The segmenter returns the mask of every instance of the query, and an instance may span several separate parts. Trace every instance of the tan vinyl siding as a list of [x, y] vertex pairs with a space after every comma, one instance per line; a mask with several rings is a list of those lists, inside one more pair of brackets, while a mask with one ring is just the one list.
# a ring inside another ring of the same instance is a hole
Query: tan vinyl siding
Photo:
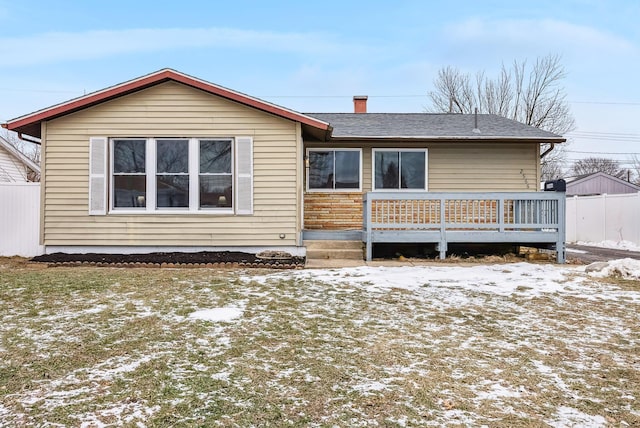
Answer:
[[[206, 93], [175, 82], [168, 82], [47, 122], [46, 159], [47, 176], [44, 202], [44, 244], [49, 245], [72, 246], [114, 245], [155, 246], [238, 246], [296, 245], [296, 216], [300, 209], [297, 194], [297, 161], [296, 154], [298, 138], [296, 123]], [[88, 190], [89, 138], [93, 136], [120, 137], [224, 137], [249, 136], [253, 138], [254, 165], [254, 215], [181, 214], [157, 214], [88, 216]], [[280, 239], [279, 234], [286, 234], [286, 239]]]
[[[538, 143], [459, 143], [461, 142], [419, 144], [398, 142], [398, 143], [382, 146], [377, 144], [375, 148], [428, 148], [428, 190], [432, 192], [447, 191], [536, 191], [538, 183]], [[363, 151], [363, 189], [369, 192], [372, 188], [372, 151], [370, 146]]]
[[440, 146], [429, 151], [429, 191], [536, 191], [538, 187], [538, 145], [523, 143], [483, 143], [475, 144]]

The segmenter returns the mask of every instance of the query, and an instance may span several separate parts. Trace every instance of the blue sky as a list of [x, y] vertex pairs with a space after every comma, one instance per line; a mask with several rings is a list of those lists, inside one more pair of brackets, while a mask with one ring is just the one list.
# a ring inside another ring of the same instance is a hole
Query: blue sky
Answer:
[[579, 151], [601, 152], [624, 161], [630, 156], [609, 153], [640, 153], [640, 2], [636, 0], [617, 1], [567, 0], [525, 2], [503, 1], [306, 1], [190, 1], [170, 2], [137, 0], [31, 1], [0, 0], [0, 121], [4, 121], [62, 101], [167, 67], [303, 112], [351, 112], [353, 95], [369, 95], [369, 112], [422, 112], [428, 104], [427, 93], [439, 68], [451, 65], [469, 73], [484, 69], [489, 76], [515, 59], [534, 61], [537, 56], [560, 54], [567, 74], [565, 85], [577, 127], [571, 137], [570, 159], [592, 155]]

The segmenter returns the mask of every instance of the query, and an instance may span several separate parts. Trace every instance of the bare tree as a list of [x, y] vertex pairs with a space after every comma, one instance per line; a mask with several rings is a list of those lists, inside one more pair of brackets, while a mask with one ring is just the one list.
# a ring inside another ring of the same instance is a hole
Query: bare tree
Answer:
[[[428, 93], [432, 105], [426, 110], [432, 112], [473, 113], [476, 107], [480, 113], [495, 114], [561, 135], [574, 129], [575, 123], [571, 114], [562, 82], [566, 75], [559, 55], [548, 55], [537, 59], [533, 65], [529, 68], [526, 60], [521, 62], [515, 60], [510, 68], [503, 64], [499, 76], [495, 78], [487, 77], [484, 71], [479, 71], [473, 76], [452, 67], [441, 68], [434, 82], [434, 89]], [[562, 164], [566, 157], [564, 150], [558, 148], [542, 159], [542, 179], [557, 178], [562, 172]], [[549, 146], [543, 143], [540, 151], [546, 151]]]
[[617, 160], [606, 158], [590, 157], [582, 159], [576, 161], [571, 168], [572, 173], [577, 176], [599, 172], [602, 172], [621, 179], [627, 179], [627, 170], [622, 168]]
[[635, 174], [634, 180], [634, 183], [640, 186], [640, 157], [633, 155], [631, 159], [631, 162], [632, 168]]
[[544, 181], [557, 179], [561, 178], [565, 175], [563, 167], [565, 157], [565, 153], [559, 150], [555, 150], [546, 156], [548, 157], [543, 158], [541, 162], [541, 179]]

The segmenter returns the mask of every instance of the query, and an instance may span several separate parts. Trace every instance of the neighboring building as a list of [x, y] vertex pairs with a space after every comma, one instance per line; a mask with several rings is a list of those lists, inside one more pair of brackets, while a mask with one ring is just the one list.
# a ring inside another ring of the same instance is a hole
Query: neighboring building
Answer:
[[[4, 127], [42, 140], [43, 192], [42, 238], [47, 252], [115, 252], [184, 251], [234, 249], [251, 252], [276, 247], [299, 255], [305, 254], [304, 239], [364, 239], [362, 230], [368, 230], [373, 221], [362, 218], [366, 195], [385, 195], [405, 201], [394, 205], [395, 221], [406, 221], [408, 203], [416, 209], [410, 220], [425, 230], [424, 223], [434, 221], [459, 222], [465, 231], [480, 223], [484, 229], [496, 224], [489, 242], [518, 241], [551, 242], [565, 250], [560, 230], [551, 238], [515, 233], [535, 227], [534, 221], [545, 221], [543, 231], [561, 223], [562, 209], [545, 209], [556, 217], [540, 214], [540, 199], [551, 198], [556, 205], [561, 199], [535, 192], [540, 178], [539, 153], [540, 143], [563, 143], [563, 137], [493, 115], [425, 114], [366, 114], [366, 97], [354, 97], [356, 114], [302, 114], [172, 70], [167, 69], [8, 121]], [[405, 196], [437, 197], [445, 192], [465, 192], [464, 202], [427, 213], [425, 203], [407, 202]], [[490, 235], [463, 234], [456, 237], [476, 242]], [[442, 223], [439, 243], [442, 256], [446, 250], [445, 227]], [[422, 233], [425, 242], [435, 242], [433, 236]], [[487, 196], [486, 192], [506, 192], [510, 194]], [[533, 221], [528, 214], [530, 209], [538, 210]], [[535, 200], [525, 208], [523, 201]]]
[[25, 182], [29, 181], [29, 170], [39, 176], [40, 172], [40, 167], [34, 162], [18, 150], [0, 135], [0, 182]]
[[566, 191], [566, 196], [584, 196], [606, 194], [616, 194], [635, 193], [640, 192], [640, 187], [634, 184], [602, 172], [595, 173], [578, 176], [567, 180]]

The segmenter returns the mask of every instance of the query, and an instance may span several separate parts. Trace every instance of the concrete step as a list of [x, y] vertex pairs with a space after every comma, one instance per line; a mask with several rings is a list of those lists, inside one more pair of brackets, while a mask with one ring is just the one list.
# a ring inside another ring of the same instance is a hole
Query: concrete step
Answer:
[[362, 259], [358, 260], [344, 259], [307, 259], [305, 265], [306, 268], [311, 269], [343, 268], [348, 267], [356, 267], [365, 266], [366, 262]]
[[307, 260], [318, 259], [326, 260], [327, 259], [361, 260], [363, 260], [363, 249], [311, 249], [307, 248], [306, 254]]
[[329, 250], [334, 249], [353, 249], [362, 250], [363, 246], [363, 242], [358, 240], [304, 240], [303, 245], [308, 249], [306, 250], [315, 249]]

